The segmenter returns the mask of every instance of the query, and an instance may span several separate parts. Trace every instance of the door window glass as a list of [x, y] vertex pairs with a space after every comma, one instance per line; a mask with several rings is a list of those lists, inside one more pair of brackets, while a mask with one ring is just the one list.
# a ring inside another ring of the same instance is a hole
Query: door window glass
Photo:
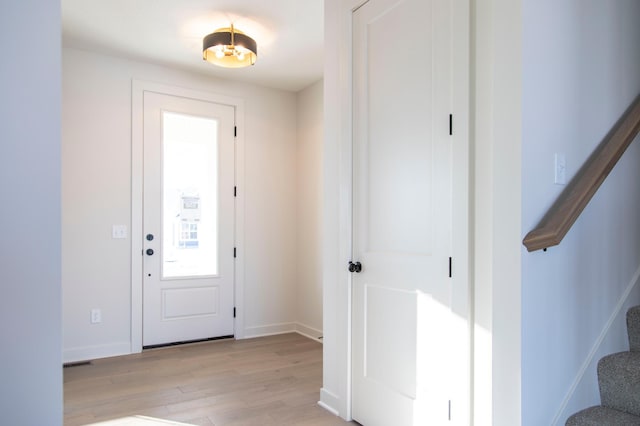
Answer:
[[163, 209], [162, 278], [214, 276], [218, 273], [218, 120], [164, 111], [163, 116], [162, 142], [163, 152]]

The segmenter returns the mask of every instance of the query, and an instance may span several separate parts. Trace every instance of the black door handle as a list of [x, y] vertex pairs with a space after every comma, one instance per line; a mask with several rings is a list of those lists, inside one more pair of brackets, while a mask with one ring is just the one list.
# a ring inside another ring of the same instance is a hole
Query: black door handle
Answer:
[[150, 248], [146, 250], [146, 254], [149, 256], [153, 255], [154, 254], [154, 250]]
[[348, 265], [348, 268], [349, 272], [354, 273], [352, 272], [360, 273], [362, 269], [362, 266], [360, 262], [356, 262], [354, 263], [350, 261]]

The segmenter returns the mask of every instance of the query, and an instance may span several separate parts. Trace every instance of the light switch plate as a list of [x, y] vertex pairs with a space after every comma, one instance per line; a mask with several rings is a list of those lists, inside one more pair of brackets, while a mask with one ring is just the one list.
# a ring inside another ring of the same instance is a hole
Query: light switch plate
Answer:
[[126, 225], [113, 225], [112, 230], [112, 238], [115, 239], [126, 239], [127, 237], [127, 229]]

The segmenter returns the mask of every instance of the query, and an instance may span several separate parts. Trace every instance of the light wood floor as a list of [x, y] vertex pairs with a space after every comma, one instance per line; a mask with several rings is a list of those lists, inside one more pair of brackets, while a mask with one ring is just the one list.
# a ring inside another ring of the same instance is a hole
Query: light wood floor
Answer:
[[350, 425], [317, 405], [322, 379], [322, 344], [297, 334], [286, 334], [254, 339], [205, 342], [144, 351], [140, 354], [96, 360], [89, 364], [64, 368], [64, 424], [68, 426], [83, 425], [115, 419], [122, 419], [119, 424], [126, 423], [125, 417], [137, 415], [197, 425], [242, 425], [261, 426], [284, 425]]

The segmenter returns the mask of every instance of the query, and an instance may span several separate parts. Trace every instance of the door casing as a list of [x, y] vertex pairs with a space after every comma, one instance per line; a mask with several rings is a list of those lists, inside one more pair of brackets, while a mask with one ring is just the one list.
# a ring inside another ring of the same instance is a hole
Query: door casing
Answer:
[[234, 334], [236, 339], [244, 338], [244, 323], [243, 316], [244, 308], [244, 229], [243, 225], [244, 209], [244, 131], [245, 127], [244, 114], [244, 99], [198, 90], [133, 79], [132, 84], [132, 141], [131, 228], [131, 353], [142, 352], [143, 306], [143, 195], [143, 95], [145, 91], [158, 93], [231, 106], [235, 108], [235, 117], [237, 132], [235, 142], [235, 179], [237, 190], [235, 209], [235, 238], [236, 256], [234, 269], [235, 281], [235, 303], [236, 313]]

